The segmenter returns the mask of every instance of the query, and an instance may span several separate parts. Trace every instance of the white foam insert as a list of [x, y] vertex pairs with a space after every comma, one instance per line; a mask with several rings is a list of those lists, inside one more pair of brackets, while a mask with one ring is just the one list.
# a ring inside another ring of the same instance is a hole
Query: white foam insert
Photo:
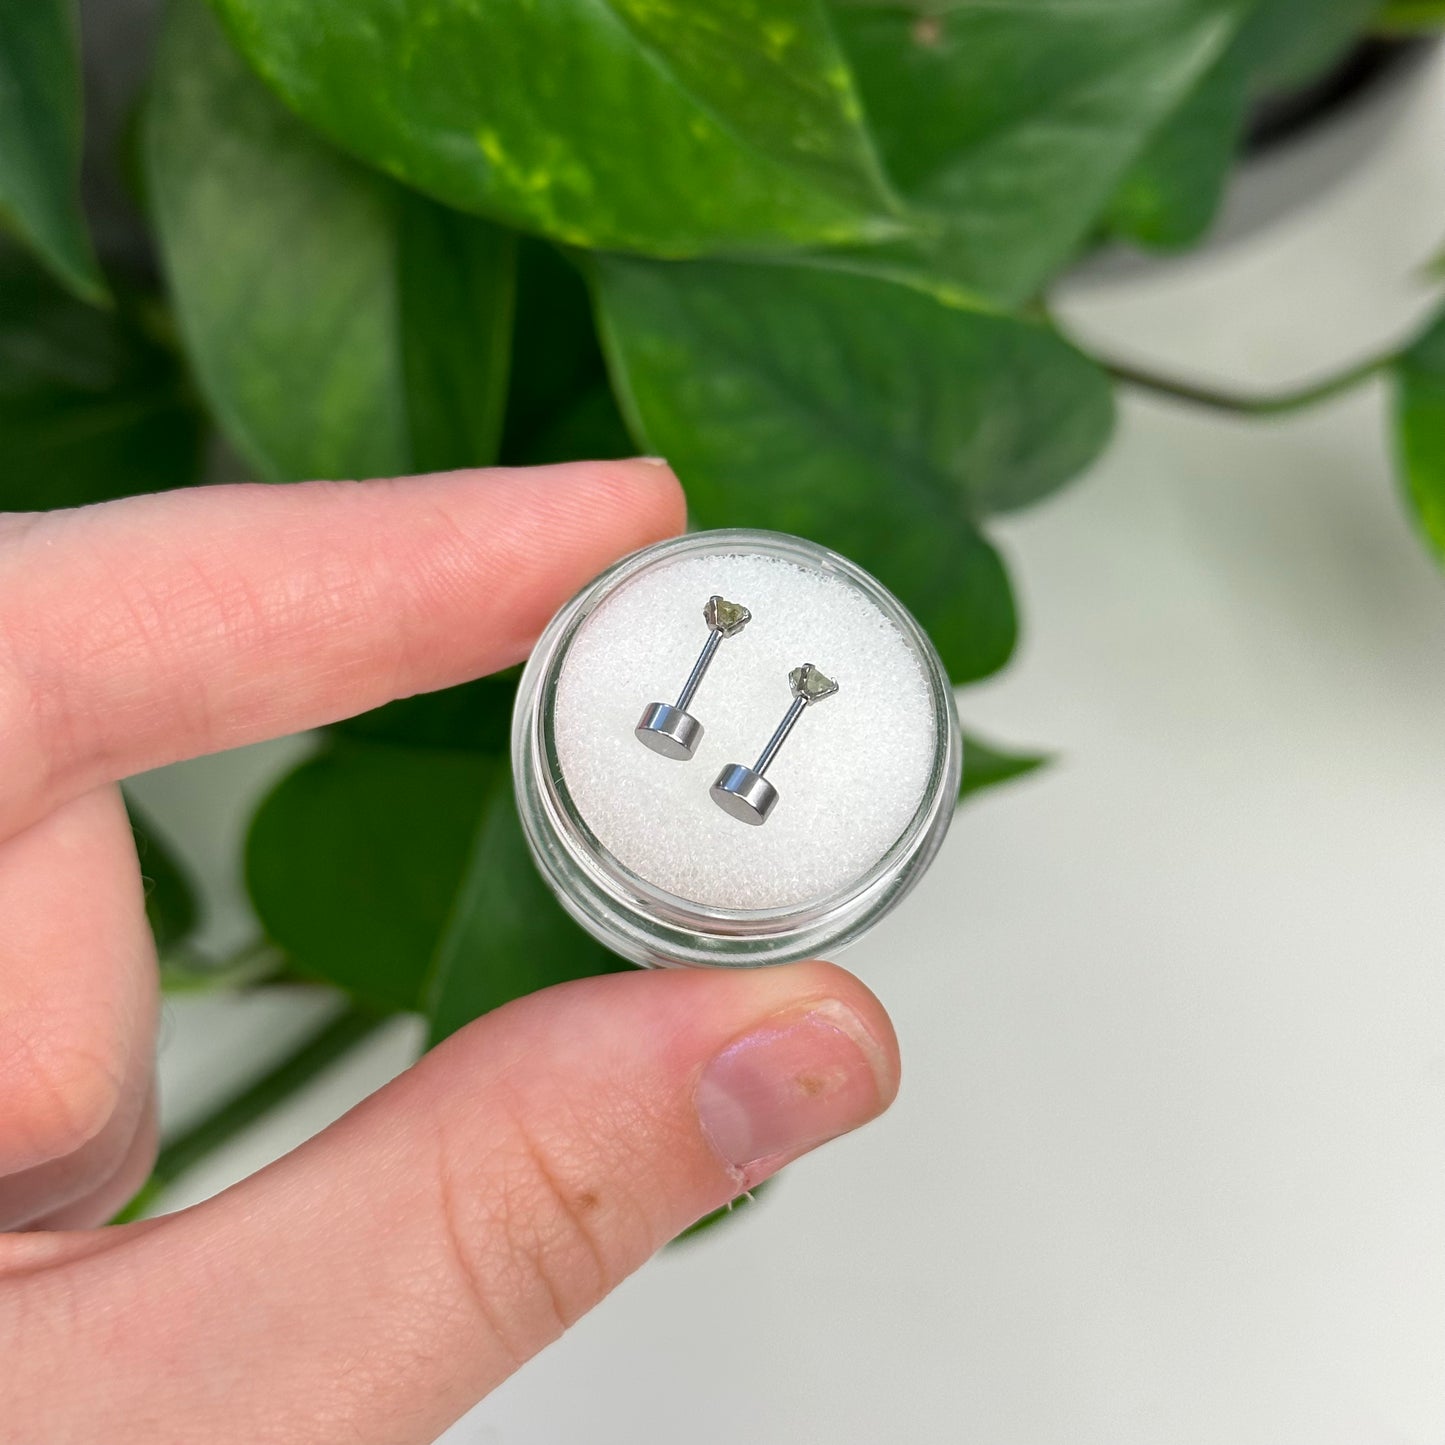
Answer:
[[[558, 678], [554, 732], [562, 776], [584, 820], [612, 854], [648, 882], [696, 903], [730, 908], [776, 908], [818, 901], [854, 881], [875, 864], [902, 832], [924, 795], [937, 737], [923, 663], [911, 641], [870, 599], [836, 576], [761, 554], [731, 554], [667, 560], [625, 582], [593, 612], [575, 636]], [[708, 791], [720, 768], [735, 761], [751, 766], [792, 702], [787, 673], [809, 661], [840, 684], [836, 695], [808, 707], [766, 774], [781, 796], [763, 827], [745, 825], [718, 809]], [[708, 636], [702, 608], [713, 593], [748, 607], [753, 618], [739, 635], [723, 640], [689, 710], [706, 730], [692, 761], [678, 762], [649, 751], [633, 734], [641, 713], [653, 701], [674, 702]]]

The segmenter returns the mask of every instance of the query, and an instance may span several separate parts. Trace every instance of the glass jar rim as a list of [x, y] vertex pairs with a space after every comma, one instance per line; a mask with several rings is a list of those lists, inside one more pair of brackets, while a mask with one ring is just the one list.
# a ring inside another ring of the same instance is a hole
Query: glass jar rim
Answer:
[[[956, 799], [961, 769], [961, 740], [951, 686], [930, 640], [900, 601], [865, 570], [833, 550], [783, 533], [749, 529], [721, 529], [686, 534], [629, 554], [597, 576], [557, 613], [539, 640], [519, 685], [513, 731], [513, 758], [525, 834], [540, 867], [572, 915], [616, 950], [641, 962], [769, 962], [805, 956], [824, 940], [851, 939], [906, 893], [941, 844]], [[903, 633], [922, 663], [932, 704], [935, 740], [929, 776], [918, 805], [897, 837], [869, 868], [841, 888], [808, 902], [755, 909], [727, 908], [686, 899], [644, 879], [609, 851], [586, 822], [567, 788], [557, 754], [553, 709], [558, 679], [574, 640], [594, 611], [632, 576], [691, 555], [731, 554], [767, 554], [803, 567], [839, 576], [861, 592]], [[715, 949], [768, 955], [743, 959], [712, 958]], [[666, 955], [667, 942], [689, 957], [678, 959]], [[587, 898], [579, 897], [569, 885], [580, 883]]]

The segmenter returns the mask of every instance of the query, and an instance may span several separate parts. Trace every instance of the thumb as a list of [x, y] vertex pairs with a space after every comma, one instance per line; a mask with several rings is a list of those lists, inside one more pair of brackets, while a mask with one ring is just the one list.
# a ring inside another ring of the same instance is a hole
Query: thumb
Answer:
[[3, 1310], [25, 1328], [0, 1330], [27, 1386], [15, 1438], [115, 1443], [205, 1439], [212, 1445], [280, 1438], [390, 1445], [428, 1441], [689, 1224], [814, 1145], [865, 1122], [886, 1107], [897, 1087], [896, 1041], [878, 1002], [851, 976], [823, 964], [761, 970], [617, 974], [550, 989], [480, 1019], [300, 1150], [200, 1207], [107, 1234], [57, 1236], [46, 1266], [18, 1269]]

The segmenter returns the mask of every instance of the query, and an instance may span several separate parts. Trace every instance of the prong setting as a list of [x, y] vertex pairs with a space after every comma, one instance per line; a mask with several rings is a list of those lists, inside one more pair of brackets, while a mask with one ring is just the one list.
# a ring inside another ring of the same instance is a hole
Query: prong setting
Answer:
[[722, 641], [740, 634], [751, 619], [751, 613], [746, 607], [713, 594], [702, 611], [709, 630], [709, 636], [675, 703], [654, 702], [646, 708], [634, 731], [640, 742], [659, 755], [678, 761], [688, 761], [693, 757], [704, 734], [704, 726], [688, 709]]
[[810, 662], [790, 671], [789, 680], [793, 701], [784, 717], [752, 767], [734, 763], [723, 768], [709, 790], [714, 802], [731, 817], [751, 826], [762, 826], [767, 820], [779, 800], [778, 791], [764, 774], [807, 707], [837, 694], [838, 683], [821, 672]]

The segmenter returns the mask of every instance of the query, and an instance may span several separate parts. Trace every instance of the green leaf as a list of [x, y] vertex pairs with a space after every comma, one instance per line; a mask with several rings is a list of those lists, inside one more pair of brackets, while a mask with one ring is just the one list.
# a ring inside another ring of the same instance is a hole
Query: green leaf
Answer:
[[772, 1187], [776, 1180], [775, 1176], [756, 1185], [749, 1191], [703, 1217], [677, 1235], [670, 1243], [675, 1245], [692, 1240], [735, 1218], [744, 1210], [755, 1206], [760, 1195]]
[[101, 312], [66, 293], [27, 259], [7, 249], [0, 252], [0, 510], [24, 511], [66, 507], [185, 485], [197, 478], [201, 464], [203, 424], [175, 354], [152, 338], [155, 317], [148, 301], [123, 294], [116, 309]]
[[188, 873], [165, 843], [152, 822], [146, 818], [128, 796], [126, 800], [145, 891], [146, 911], [158, 952], [162, 954], [183, 942], [195, 929], [199, 920], [199, 908], [193, 882]]
[[429, 7], [418, 0], [214, 0], [236, 39], [261, 75], [300, 115], [356, 155], [444, 202], [573, 244], [687, 256], [727, 248], [867, 240], [897, 228], [887, 215], [893, 205], [868, 144], [854, 87], [819, 0], [709, 0], [465, 0]]
[[420, 1009], [437, 942], [446, 925], [468, 860], [477, 819], [498, 773], [497, 763], [481, 754], [341, 741], [287, 775], [262, 804], [253, 821], [247, 844], [247, 886], [264, 927], [300, 970], [340, 986], [369, 1004], [386, 1009]]
[[603, 379], [575, 398], [534, 436], [530, 444], [517, 459], [523, 465], [539, 465], [577, 460], [612, 460], [636, 455], [638, 450], [608, 383]]
[[1037, 0], [941, 0], [915, 7], [868, 0], [836, 0], [838, 23], [887, 167], [904, 196], [935, 220], [933, 239], [892, 247], [878, 257], [886, 270], [922, 270], [1009, 305], [1028, 299], [1075, 252], [1132, 161], [1226, 47], [1238, 22], [1239, 0], [1113, 0], [1043, 5]]
[[1370, 19], [1380, 0], [1256, 0], [1241, 12], [1242, 23], [1232, 42], [1158, 131], [1123, 180], [1111, 206], [1106, 223], [1116, 233], [1140, 245], [1158, 249], [1179, 249], [1194, 244], [1205, 234], [1216, 213], [1237, 154], [1251, 101], [1266, 87], [1296, 85], [1330, 63]]
[[1143, 247], [1162, 250], [1184, 248], [1196, 243], [1207, 231], [1220, 203], [1245, 127], [1249, 77], [1247, 57], [1241, 48], [1232, 46], [1210, 71], [1191, 96], [1162, 127], [1124, 179], [1112, 201], [1105, 224], [1115, 233]]
[[430, 1022], [429, 1045], [440, 1041], [473, 1019], [509, 1001], [552, 984], [628, 967], [587, 934], [566, 914], [537, 871], [526, 846], [509, 777], [503, 773], [493, 786], [446, 929], [438, 945], [425, 1004]]
[[518, 250], [516, 311], [510, 383], [501, 457], [508, 464], [529, 464], [538, 450], [550, 450], [545, 437], [560, 417], [594, 389], [606, 386], [606, 370], [594, 321], [590, 294], [578, 267], [549, 244], [523, 237]]
[[1382, 0], [1255, 0], [1249, 23], [1236, 42], [1252, 56], [1256, 93], [1299, 86], [1315, 80], [1340, 60], [1345, 52], [1377, 23]]
[[1445, 311], [1439, 316], [1401, 356], [1396, 367], [1396, 427], [1398, 447], [1403, 466], [1407, 496], [1420, 529], [1439, 559], [1445, 563]]
[[440, 471], [492, 461], [497, 455], [504, 419], [513, 316], [516, 238], [512, 233], [442, 208], [414, 193], [397, 192], [398, 226], [397, 258], [403, 361], [411, 442], [410, 467], [419, 471]]
[[78, 198], [82, 129], [76, 0], [11, 0], [0, 7], [0, 202], [0, 219], [43, 260], [72, 293], [90, 302], [103, 302], [109, 293], [95, 261]]
[[974, 734], [964, 733], [963, 769], [959, 793], [960, 802], [976, 792], [1014, 780], [1047, 764], [1050, 760], [1049, 755], [1036, 753], [1020, 754], [1008, 752], [985, 742]]
[[578, 267], [547, 243], [524, 241], [519, 252], [517, 320], [512, 361], [512, 380], [501, 456], [508, 464], [537, 465], [584, 459], [610, 459], [634, 455], [638, 451], [610, 390], [588, 289]]
[[145, 121], [147, 191], [181, 327], [202, 388], [228, 437], [263, 477], [272, 480], [398, 475], [421, 469], [492, 461], [504, 402], [512, 304], [513, 241], [479, 220], [450, 215], [339, 154], [290, 115], [252, 74], [199, 0], [177, 0], [170, 8]]
[[1377, 17], [1376, 28], [1388, 34], [1410, 34], [1445, 27], [1445, 0], [1388, 0]]
[[803, 534], [851, 556], [892, 588], [928, 628], [955, 682], [996, 671], [1009, 656], [1017, 625], [1003, 563], [975, 526], [981, 515], [1036, 502], [1086, 466], [1106, 442], [1112, 419], [1110, 386], [1103, 373], [1044, 324], [947, 306], [920, 291], [874, 279], [788, 268], [639, 262], [606, 257], [597, 262], [604, 340], [632, 430], [685, 477], [694, 518], [701, 526], [758, 526]]
[[517, 256], [517, 321], [512, 354], [512, 388], [507, 399], [507, 418], [501, 445], [501, 461], [535, 468], [548, 462], [629, 457], [637, 451], [607, 384], [607, 369], [592, 312], [592, 298], [577, 266], [542, 241], [524, 240]]
[[391, 743], [413, 748], [434, 748], [464, 752], [478, 752], [497, 757], [505, 756], [509, 744], [512, 712], [520, 669], [511, 669], [455, 687], [406, 698], [334, 724], [331, 730], [336, 735], [374, 743]]
[[365, 741], [344, 734], [287, 776], [263, 803], [252, 824], [247, 849], [248, 887], [263, 925], [297, 970], [339, 986], [371, 1007], [426, 1012], [434, 1042], [491, 1008], [549, 984], [625, 966], [570, 921], [536, 871], [524, 842], [505, 766], [482, 753], [400, 745], [387, 739], [400, 720], [374, 715]]

